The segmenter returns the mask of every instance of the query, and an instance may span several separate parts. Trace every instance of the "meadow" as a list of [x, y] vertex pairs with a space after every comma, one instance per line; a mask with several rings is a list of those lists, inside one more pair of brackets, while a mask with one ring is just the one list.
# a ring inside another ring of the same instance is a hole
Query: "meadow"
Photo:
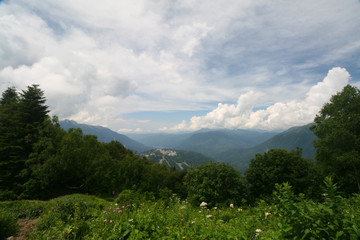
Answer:
[[360, 228], [360, 195], [355, 195], [349, 198], [343, 198], [333, 190], [337, 188], [330, 182], [323, 194], [323, 199], [318, 202], [306, 199], [302, 194], [294, 195], [290, 185], [285, 183], [277, 186], [272, 196], [267, 201], [261, 200], [252, 206], [245, 204], [238, 206], [231, 204], [227, 206], [210, 208], [205, 202], [196, 207], [174, 195], [167, 199], [148, 199], [130, 191], [114, 200], [106, 200], [93, 196], [81, 194], [74, 194], [56, 198], [48, 201], [38, 201], [24, 200], [0, 202], [0, 230], [4, 237], [15, 235], [18, 230], [17, 220], [23, 218], [38, 219], [34, 230], [28, 235], [28, 239], [328, 239], [357, 239]]

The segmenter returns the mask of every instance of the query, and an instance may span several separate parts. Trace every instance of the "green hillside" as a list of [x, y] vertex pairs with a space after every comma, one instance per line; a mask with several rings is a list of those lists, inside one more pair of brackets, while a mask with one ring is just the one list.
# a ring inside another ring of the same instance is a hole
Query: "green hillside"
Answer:
[[137, 152], [141, 152], [146, 151], [151, 149], [151, 147], [149, 147], [143, 144], [133, 140], [130, 138], [122, 134], [120, 134], [109, 129], [101, 126], [94, 126], [85, 124], [81, 124], [71, 120], [62, 120], [64, 121], [60, 121], [60, 126], [66, 131], [71, 128], [80, 128], [85, 135], [93, 135], [97, 136], [97, 137], [100, 142], [104, 142], [107, 143], [113, 141], [117, 141], [121, 143], [127, 148], [133, 151]]
[[196, 152], [180, 150], [162, 149], [151, 150], [143, 153], [141, 155], [152, 161], [157, 162], [171, 168], [174, 167], [179, 170], [187, 169], [191, 167], [195, 167], [202, 164], [205, 164], [211, 161], [212, 159], [202, 154]]
[[281, 133], [276, 135], [268, 140], [254, 147], [245, 149], [246, 148], [242, 148], [234, 149], [217, 154], [215, 158], [217, 161], [221, 161], [229, 163], [242, 171], [245, 171], [251, 159], [258, 153], [262, 154], [270, 149], [285, 149], [289, 151], [297, 148], [298, 147], [303, 149], [303, 154], [301, 155], [305, 158], [314, 159], [316, 150], [312, 144], [313, 139], [315, 139], [315, 136], [309, 128], [314, 124], [309, 124], [304, 126], [291, 128]]

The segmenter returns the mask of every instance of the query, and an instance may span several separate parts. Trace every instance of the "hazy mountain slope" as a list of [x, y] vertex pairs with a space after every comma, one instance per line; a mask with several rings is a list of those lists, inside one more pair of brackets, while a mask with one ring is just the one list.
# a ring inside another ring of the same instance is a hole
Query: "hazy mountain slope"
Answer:
[[312, 142], [316, 137], [310, 129], [309, 129], [312, 124], [309, 124], [304, 126], [291, 128], [285, 131], [254, 147], [246, 149], [234, 149], [220, 153], [215, 156], [215, 160], [229, 163], [235, 167], [243, 171], [246, 170], [251, 159], [254, 158], [257, 153], [263, 154], [266, 150], [277, 148], [289, 150], [296, 149], [297, 146], [303, 149], [303, 157], [313, 159], [315, 155], [316, 150], [312, 144]]
[[97, 136], [99, 141], [102, 142], [110, 142], [114, 140], [119, 142], [121, 143], [127, 148], [135, 152], [143, 152], [152, 149], [152, 148], [133, 140], [130, 138], [124, 135], [115, 132], [107, 128], [99, 126], [93, 126], [85, 124], [80, 124], [74, 121], [70, 120], [63, 120], [65, 121], [60, 121], [60, 125], [63, 129], [67, 130], [70, 128], [78, 128], [82, 129], [83, 133], [86, 134], [96, 135]]
[[177, 146], [176, 145], [176, 149], [180, 149], [199, 152], [207, 156], [213, 157], [220, 153], [231, 149], [248, 148], [255, 146], [260, 143], [265, 141], [270, 138], [276, 134], [276, 132], [270, 132], [251, 130], [229, 130], [225, 129], [223, 130], [212, 130], [196, 132]]
[[193, 133], [178, 133], [174, 134], [168, 133], [131, 133], [126, 135], [135, 140], [145, 145], [150, 146], [154, 148], [166, 148], [173, 149], [175, 148], [184, 141], [190, 137]]
[[186, 169], [190, 168], [192, 166], [196, 167], [196, 166], [210, 162], [212, 159], [201, 154], [196, 152], [187, 151], [181, 150], [159, 149], [155, 149], [145, 152], [141, 153], [141, 156], [143, 156], [155, 162], [160, 162], [158, 163], [164, 164], [169, 167], [174, 167], [179, 170]]

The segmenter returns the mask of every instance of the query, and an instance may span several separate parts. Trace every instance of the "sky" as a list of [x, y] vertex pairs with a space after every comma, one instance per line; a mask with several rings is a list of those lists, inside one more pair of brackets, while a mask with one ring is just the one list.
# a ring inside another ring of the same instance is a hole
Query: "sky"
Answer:
[[205, 128], [216, 129], [220, 128], [278, 130], [310, 123], [330, 97], [340, 91], [348, 84], [360, 88], [360, 2], [356, 0], [296, 0], [292, 1], [278, 0], [269, 1], [261, 0], [105, 0], [41, 0], [34, 1], [20, 0], [2, 0], [0, 4], [0, 92], [14, 86], [20, 91], [33, 84], [38, 84], [45, 94], [51, 115], [56, 115], [61, 119], [70, 119], [81, 123], [104, 126], [120, 133], [193, 131]]

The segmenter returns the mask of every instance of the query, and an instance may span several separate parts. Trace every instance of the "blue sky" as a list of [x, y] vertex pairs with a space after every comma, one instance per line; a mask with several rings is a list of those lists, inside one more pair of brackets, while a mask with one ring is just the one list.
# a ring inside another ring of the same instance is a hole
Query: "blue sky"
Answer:
[[62, 119], [71, 119], [81, 123], [106, 126], [121, 133], [136, 132], [178, 131], [198, 130], [202, 128], [283, 129], [311, 122], [324, 103], [347, 84], [360, 87], [360, 2], [355, 0], [338, 1], [334, 0], [273, 1], [231, 0], [226, 1], [184, 0], [180, 1], [168, 0], [132, 0], [76, 1], [64, 0], [34, 1], [19, 0], [15, 1], [0, 1], [0, 91], [12, 85], [21, 90], [32, 84], [39, 84], [44, 91], [52, 114], [56, 114]]

